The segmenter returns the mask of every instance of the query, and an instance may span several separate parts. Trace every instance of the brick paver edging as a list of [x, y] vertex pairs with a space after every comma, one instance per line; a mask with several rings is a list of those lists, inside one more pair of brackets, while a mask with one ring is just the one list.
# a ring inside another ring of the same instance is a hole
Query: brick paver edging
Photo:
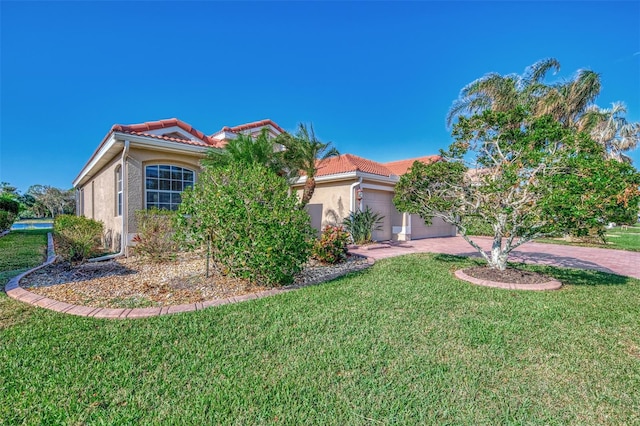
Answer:
[[494, 281], [478, 279], [470, 276], [463, 272], [463, 270], [458, 270], [454, 273], [457, 278], [477, 285], [490, 287], [503, 289], [518, 290], [544, 291], [547, 290], [557, 290], [562, 287], [562, 283], [556, 280], [552, 280], [544, 283], [536, 284], [522, 284], [498, 282]]
[[25, 290], [19, 284], [20, 280], [29, 274], [54, 262], [56, 258], [53, 243], [52, 234], [48, 233], [48, 254], [47, 261], [41, 265], [17, 276], [10, 280], [5, 287], [5, 291], [9, 297], [39, 307], [59, 312], [78, 316], [113, 319], [133, 319], [201, 310], [210, 307], [246, 301], [279, 294], [328, 281], [349, 273], [358, 271], [368, 268], [376, 261], [368, 256], [366, 264], [352, 270], [333, 274], [323, 277], [323, 281], [316, 281], [303, 284], [297, 284], [244, 295], [209, 301], [170, 306], [143, 308], [103, 308], [75, 305], [48, 298]]

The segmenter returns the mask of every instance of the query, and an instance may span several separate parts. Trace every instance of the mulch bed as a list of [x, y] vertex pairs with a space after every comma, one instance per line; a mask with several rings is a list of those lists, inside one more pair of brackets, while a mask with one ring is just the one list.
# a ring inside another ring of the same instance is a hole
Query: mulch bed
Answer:
[[[101, 262], [89, 263], [73, 266], [66, 262], [56, 262], [38, 270], [22, 279], [19, 285], [29, 291], [52, 299], [82, 306], [116, 308], [133, 308], [180, 305], [232, 297], [267, 290], [268, 288], [248, 281], [223, 275], [212, 269], [210, 278], [205, 277], [205, 257], [196, 253], [181, 253], [175, 261], [160, 263], [151, 263], [135, 257], [122, 258]], [[305, 284], [321, 282], [323, 277], [332, 278], [337, 274], [363, 269], [368, 266], [367, 259], [351, 255], [347, 262], [337, 265], [326, 266], [315, 262], [310, 262], [296, 279], [296, 284]]]
[[497, 282], [519, 284], [542, 284], [550, 281], [553, 279], [540, 273], [510, 268], [508, 268], [502, 271], [482, 266], [464, 269], [463, 272], [466, 274], [477, 279]]

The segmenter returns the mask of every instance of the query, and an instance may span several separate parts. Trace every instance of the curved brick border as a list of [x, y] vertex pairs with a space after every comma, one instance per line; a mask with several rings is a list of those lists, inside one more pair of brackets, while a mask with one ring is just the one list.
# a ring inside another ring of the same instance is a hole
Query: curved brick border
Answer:
[[562, 283], [556, 280], [552, 280], [544, 283], [536, 284], [522, 284], [498, 282], [494, 281], [477, 279], [466, 274], [462, 270], [458, 270], [454, 273], [457, 278], [477, 285], [497, 288], [515, 290], [529, 290], [534, 291], [557, 290], [562, 287]]
[[54, 251], [52, 234], [48, 233], [48, 252], [47, 261], [41, 265], [17, 276], [10, 280], [5, 287], [5, 291], [9, 297], [39, 307], [68, 314], [87, 317], [117, 319], [126, 319], [142, 318], [200, 310], [210, 307], [251, 300], [283, 293], [334, 279], [352, 272], [360, 271], [369, 267], [375, 263], [374, 259], [367, 257], [367, 264], [345, 272], [331, 274], [319, 280], [303, 284], [292, 285], [249, 294], [221, 299], [195, 303], [161, 307], [139, 308], [128, 309], [124, 308], [100, 308], [75, 305], [48, 298], [28, 291], [19, 286], [20, 280], [29, 274], [54, 262], [56, 258]]

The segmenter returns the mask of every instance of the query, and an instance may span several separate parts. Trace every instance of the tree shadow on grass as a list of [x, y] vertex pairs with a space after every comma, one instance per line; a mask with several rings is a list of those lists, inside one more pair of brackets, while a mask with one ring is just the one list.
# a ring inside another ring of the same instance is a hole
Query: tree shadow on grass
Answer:
[[633, 279], [629, 277], [614, 274], [595, 270], [586, 270], [547, 266], [543, 266], [534, 268], [541, 272], [558, 280], [564, 285], [587, 286], [600, 286], [623, 285], [630, 284]]

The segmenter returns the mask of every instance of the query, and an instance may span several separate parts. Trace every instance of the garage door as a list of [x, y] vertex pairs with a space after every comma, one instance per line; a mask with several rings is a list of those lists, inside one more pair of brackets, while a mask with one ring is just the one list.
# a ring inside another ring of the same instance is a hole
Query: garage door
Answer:
[[423, 220], [417, 215], [413, 214], [411, 217], [411, 239], [417, 239], [434, 237], [455, 236], [455, 227], [445, 222], [439, 218], [432, 218], [432, 226], [426, 226]]
[[375, 241], [384, 241], [392, 239], [392, 229], [391, 224], [393, 204], [392, 203], [393, 193], [389, 192], [369, 189], [364, 189], [364, 201], [363, 199], [364, 208], [369, 207], [374, 212], [376, 212], [384, 216], [382, 223], [382, 227], [380, 231], [374, 231], [372, 236]]

